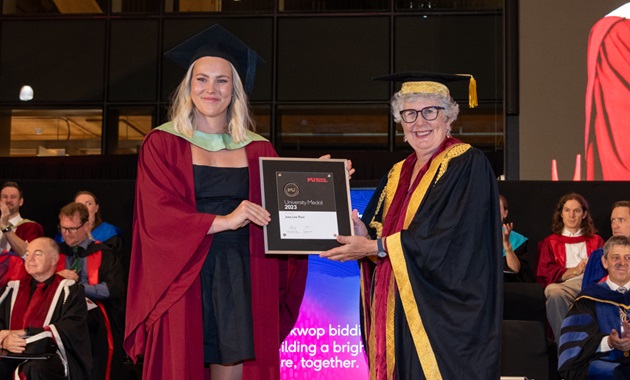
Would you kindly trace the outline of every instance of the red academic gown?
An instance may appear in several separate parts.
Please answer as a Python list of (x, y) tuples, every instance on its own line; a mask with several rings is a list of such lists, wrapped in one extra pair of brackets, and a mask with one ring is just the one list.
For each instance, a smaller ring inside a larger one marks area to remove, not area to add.
[(43, 237), (44, 235), (43, 226), (36, 222), (25, 219), (23, 219), (18, 225), (15, 230), (16, 235), (26, 242), (30, 242), (34, 240), (39, 237)]
[[(84, 380), (90, 378), (92, 359), (90, 352), (90, 343), (87, 328), (87, 310), (84, 289), (73, 281), (64, 279), (56, 274), (55, 278), (44, 281), (48, 284), (44, 298), (40, 300), (41, 306), (38, 310), (38, 319), (42, 322), (29, 325), (22, 325), (24, 314), (30, 301), (30, 291), (31, 277), (9, 282), (7, 286), (2, 289), (0, 300), (0, 330), (17, 329), (29, 327), (32, 336), (45, 330), (50, 331), (57, 346), (56, 352), (64, 361), (68, 371), (67, 375), (69, 380)], [(50, 364), (53, 360), (43, 361), (43, 366)], [(27, 360), (22, 366), (29, 364)]]
[(591, 30), (588, 44), (587, 63), (588, 80), (586, 89), (585, 120), (586, 176), (587, 180), (630, 180), (630, 149), (626, 146), (630, 138), (630, 65), (630, 20), (618, 17), (608, 16), (598, 21)]
[(544, 287), (552, 283), (556, 283), (566, 271), (566, 244), (573, 244), (582, 242), (586, 242), (586, 252), (589, 257), (594, 250), (603, 246), (604, 242), (602, 237), (596, 234), (589, 237), (585, 236), (576, 236), (572, 237), (555, 234), (551, 234), (539, 243), (539, 259), (537, 271), (537, 281)]
[[(212, 241), (212, 235), (206, 235), (216, 215), (197, 213), (190, 142), (167, 132), (156, 130), (147, 135), (139, 155), (136, 191), (131, 263), (128, 291), (125, 348), (133, 360), (144, 354), (143, 379), (202, 379), (204, 375), (201, 287), (199, 274)], [(279, 379), (279, 345), (292, 327), (297, 318), (305, 284), (307, 260), (264, 257), (263, 230), (252, 223), (250, 227), (250, 255), (254, 336), (256, 360), (244, 362), (243, 379)], [(249, 168), (250, 184), (249, 201), (261, 204), (259, 157), (276, 156), (274, 149), (268, 141), (253, 141), (245, 147)]]
[(0, 287), (6, 285), (8, 281), (16, 280), (20, 280), (26, 278), (28, 274), (25, 269), (24, 260), (15, 253), (10, 251), (5, 251), (0, 254)]

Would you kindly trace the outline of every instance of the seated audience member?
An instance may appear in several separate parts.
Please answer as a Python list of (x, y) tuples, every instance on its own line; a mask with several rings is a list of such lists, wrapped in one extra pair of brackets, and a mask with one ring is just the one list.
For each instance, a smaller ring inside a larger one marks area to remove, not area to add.
[[(613, 204), (610, 218), (612, 234), (614, 236), (623, 236), (630, 237), (630, 201), (618, 201)], [(599, 282), (605, 278), (608, 273), (604, 267), (601, 259), (603, 254), (603, 249), (600, 248), (594, 251), (589, 258), (584, 273), (584, 277), (582, 283), (582, 289), (589, 285), (589, 284)]]
[[(128, 273), (129, 261), (129, 253), (124, 246), (122, 238), (122, 231), (118, 227), (103, 221), (99, 202), (97, 198), (92, 192), (86, 191), (78, 191), (74, 198), (74, 202), (82, 203), (87, 207), (89, 214), (89, 219), (88, 224), (90, 236), (94, 240), (109, 246), (117, 257), (123, 268), (125, 273)], [(59, 232), (54, 239), (59, 243), (64, 241), (63, 236)]]
[(630, 379), (630, 324), (627, 319), (627, 311), (630, 307), (630, 292), (625, 292), (630, 286), (630, 238), (620, 235), (611, 237), (604, 245), (602, 263), (609, 273), (608, 277), (604, 282), (591, 284), (578, 295), (562, 324), (562, 333), (560, 337), (558, 369), (565, 380), (580, 379)]
[(545, 298), (542, 286), (536, 282), (534, 273), (529, 265), (527, 249), (528, 238), (512, 230), (513, 224), (507, 221), (508, 211), (508, 204), (506, 199), (503, 195), (499, 195), (502, 223), (504, 284), (503, 288), (504, 298), (504, 309), (503, 318), (509, 320), (522, 320), (546, 322)]
[(25, 269), (24, 260), (20, 256), (15, 253), (11, 251), (5, 251), (0, 254), (0, 287), (4, 286), (10, 281), (23, 279), (28, 276), (28, 274)]
[[(117, 258), (108, 246), (89, 238), (89, 213), (87, 207), (81, 203), (74, 202), (62, 207), (59, 216), (59, 229), (64, 239), (60, 246), (61, 258), (57, 268), (60, 275), (67, 278), (75, 280), (83, 285), (86, 296), (98, 306), (88, 311), (88, 325), (92, 342), (93, 366), (93, 379), (117, 379), (121, 377), (123, 353), (122, 348), (122, 334), (124, 327), (124, 298), (125, 286), (122, 270)], [(113, 347), (107, 343), (113, 341)]]
[(38, 223), (22, 218), (19, 211), (24, 202), (23, 194), (22, 190), (16, 182), (8, 181), (3, 184), (0, 191), (0, 250), (10, 250), (18, 254), (23, 257), (28, 243), (36, 238), (44, 236), (43, 226)]
[(499, 195), (501, 216), (502, 220), (503, 259), (504, 263), (504, 280), (510, 282), (534, 282), (534, 277), (528, 264), (527, 255), (527, 244), (528, 238), (513, 230), (513, 223), (507, 221), (508, 211), (508, 204), (506, 199), (503, 195)]
[[(87, 323), (87, 306), (83, 288), (73, 280), (69, 280), (55, 274), (56, 266), (59, 259), (59, 248), (53, 240), (48, 238), (37, 238), (29, 243), (25, 252), (25, 267), (30, 276), (22, 280), (11, 281), (3, 290), (0, 299), (0, 343), (3, 355), (15, 356), (20, 359), (12, 359), (4, 357), (0, 359), (0, 379), (58, 379), (82, 380), (89, 379), (92, 363)], [(47, 359), (31, 360), (19, 357), (27, 354), (31, 356), (49, 354)]]
[(547, 317), (557, 343), (558, 342), (562, 320), (566, 314), (571, 304), (581, 289), (582, 277), (589, 254), (603, 245), (603, 240), (596, 232), (589, 210), (588, 202), (580, 195), (575, 193), (570, 193), (561, 197), (554, 212), (552, 224), (552, 233), (539, 243), (539, 261), (537, 271), (537, 280), (545, 289)]

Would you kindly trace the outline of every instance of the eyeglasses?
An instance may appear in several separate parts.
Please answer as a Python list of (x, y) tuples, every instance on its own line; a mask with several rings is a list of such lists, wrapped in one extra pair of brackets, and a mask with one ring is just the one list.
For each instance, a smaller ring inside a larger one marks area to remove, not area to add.
[(81, 225), (77, 227), (65, 227), (58, 224), (58, 231), (62, 233), (65, 232), (71, 234), (76, 234), (77, 232), (84, 224)]
[(408, 123), (412, 123), (416, 121), (419, 113), (426, 121), (430, 121), (435, 120), (438, 116), (440, 110), (444, 110), (444, 107), (436, 106), (429, 106), (419, 110), (411, 109), (400, 110), (400, 115), (404, 122)]

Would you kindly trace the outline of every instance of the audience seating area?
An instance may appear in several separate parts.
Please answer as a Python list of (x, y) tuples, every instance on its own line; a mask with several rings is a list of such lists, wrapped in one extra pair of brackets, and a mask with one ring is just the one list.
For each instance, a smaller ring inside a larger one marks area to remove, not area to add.
[[(499, 182), (500, 193), (507, 198), (509, 206), (509, 218), (514, 224), (514, 230), (528, 237), (528, 256), (529, 266), (534, 272), (538, 262), (537, 243), (551, 233), (551, 221), (554, 208), (562, 195), (575, 191), (585, 197), (589, 204), (594, 222), (599, 234), (606, 240), (611, 236), (610, 221), (611, 204), (616, 201), (630, 199), (627, 182), (568, 182), (526, 181), (512, 182)], [(502, 363), (502, 376), (525, 376), (531, 379), (558, 379), (557, 368), (557, 348), (554, 342), (548, 338), (549, 334), (546, 325), (545, 298), (542, 286), (534, 283), (504, 283), (504, 313)]]

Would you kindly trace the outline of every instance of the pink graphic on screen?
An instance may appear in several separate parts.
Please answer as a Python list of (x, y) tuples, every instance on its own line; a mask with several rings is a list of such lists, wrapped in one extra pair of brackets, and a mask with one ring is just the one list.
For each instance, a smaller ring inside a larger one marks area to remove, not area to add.
[[(316, 254), (309, 258), (309, 271), (304, 297), (297, 322), (291, 333), (282, 344), (280, 349), (281, 367), (281, 376), (282, 380), (295, 379), (331, 380), (352, 379), (361, 380), (370, 378), (360, 327), (359, 299), (359, 269), (356, 262), (341, 263), (319, 258)], [(373, 189), (352, 189), (351, 194), (352, 207), (358, 209), (361, 214), (372, 194)]]

